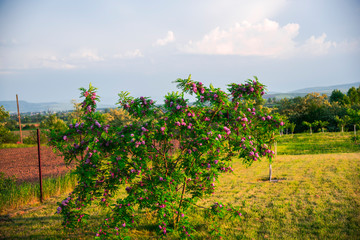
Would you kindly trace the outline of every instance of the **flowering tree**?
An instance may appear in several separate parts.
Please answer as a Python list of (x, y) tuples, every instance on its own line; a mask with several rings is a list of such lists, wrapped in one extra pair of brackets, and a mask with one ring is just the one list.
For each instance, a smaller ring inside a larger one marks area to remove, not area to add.
[[(134, 123), (121, 127), (104, 126), (104, 117), (96, 111), (96, 89), (91, 86), (88, 90), (82, 89), (82, 96), (85, 97), (82, 108), (85, 113), (81, 121), (74, 121), (65, 132), (52, 132), (50, 143), (65, 156), (65, 162), (79, 161), (76, 171), (80, 182), (70, 196), (58, 205), (58, 213), (62, 214), (65, 227), (76, 227), (86, 222), (87, 216), (83, 211), (93, 202), (97, 202), (101, 206), (112, 209), (95, 235), (99, 238), (113, 236), (124, 237), (129, 229), (136, 228), (142, 213), (151, 213), (157, 227), (157, 233), (164, 237), (170, 232), (181, 238), (188, 238), (194, 230), (187, 213), (197, 207), (196, 202), (214, 193), (219, 174), (233, 171), (231, 165), (233, 157), (239, 157), (245, 164), (250, 165), (262, 157), (273, 158), (274, 153), (270, 148), (274, 140), (272, 135), (283, 123), (278, 117), (267, 114), (259, 103), (264, 93), (264, 86), (256, 80), (249, 80), (244, 84), (229, 84), (227, 93), (218, 88), (204, 86), (201, 82), (193, 81), (189, 78), (176, 80), (181, 93), (173, 92), (165, 96), (165, 102), (162, 109), (156, 106), (153, 100), (147, 97), (133, 98), (126, 92), (119, 93), (121, 107), (129, 112), (132, 117), (140, 119)], [(206, 212), (209, 219), (242, 216), (238, 208), (215, 202)], [(126, 188), (127, 195), (123, 198), (113, 199), (114, 194), (121, 187)], [(196, 103), (190, 107), (183, 93), (195, 95)], [(221, 235), (221, 231), (214, 226), (210, 230), (210, 234)]]

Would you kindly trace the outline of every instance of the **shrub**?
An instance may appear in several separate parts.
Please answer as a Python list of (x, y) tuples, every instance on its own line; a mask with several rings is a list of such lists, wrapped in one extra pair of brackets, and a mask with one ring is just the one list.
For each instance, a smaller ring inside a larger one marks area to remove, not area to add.
[[(161, 236), (166, 236), (170, 231), (182, 238), (190, 237), (194, 227), (187, 217), (188, 213), (197, 207), (196, 202), (213, 194), (220, 174), (232, 171), (231, 163), (234, 156), (242, 158), (245, 164), (250, 165), (262, 156), (272, 159), (275, 153), (270, 148), (274, 140), (273, 135), (283, 123), (278, 117), (267, 114), (260, 105), (265, 86), (256, 80), (249, 80), (244, 84), (230, 84), (228, 88), (229, 94), (214, 86), (206, 87), (200, 82), (189, 79), (179, 79), (176, 82), (182, 93), (174, 92), (165, 96), (165, 103), (162, 110), (156, 106), (154, 101), (147, 97), (133, 98), (126, 92), (120, 93), (119, 103), (132, 117), (141, 119), (132, 124), (121, 127), (114, 127), (105, 124), (104, 116), (96, 110), (96, 89), (90, 85), (88, 90), (82, 88), (82, 96), (86, 98), (82, 104), (83, 117), (79, 120), (74, 119), (67, 131), (51, 131), (50, 144), (63, 154), (66, 162), (80, 161), (75, 171), (80, 182), (70, 196), (60, 203), (57, 212), (62, 214), (64, 226), (72, 228), (81, 226), (89, 216), (83, 211), (93, 202), (111, 210), (98, 231), (97, 237), (102, 238), (113, 236), (125, 237), (128, 229), (137, 227), (139, 216), (145, 212), (151, 213), (156, 222), (156, 232)], [(240, 209), (217, 202), (205, 211), (208, 218), (214, 221), (209, 230), (212, 235), (221, 236), (221, 231), (216, 225), (217, 219), (228, 217), (232, 218), (241, 216)], [(119, 187), (126, 187), (127, 196), (121, 199), (112, 199)], [(188, 100), (184, 99), (184, 93), (194, 94), (197, 100), (191, 108), (188, 104)]]

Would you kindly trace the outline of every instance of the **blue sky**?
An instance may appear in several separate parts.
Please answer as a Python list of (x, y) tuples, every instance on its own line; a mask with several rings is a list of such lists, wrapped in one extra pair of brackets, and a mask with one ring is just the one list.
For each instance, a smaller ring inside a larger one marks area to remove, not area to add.
[(360, 81), (360, 1), (342, 0), (263, 0), (245, 1), (241, 0), (153, 1), (122, 1), (108, 0), (102, 1), (82, 0), (44, 1), (0, 0), (0, 100), (15, 100), (15, 94), (19, 94), (20, 99), (32, 102), (68, 102), (79, 97), (78, 88), (87, 86), (90, 82), (98, 88), (103, 103), (114, 104), (120, 91), (128, 91), (134, 96), (149, 96), (159, 101), (168, 91), (176, 91), (176, 86), (171, 82), (179, 78), (187, 78), (190, 73), (193, 79), (222, 88), (233, 82), (241, 82), (256, 75), (272, 92), (285, 92), (301, 88), (349, 83)]

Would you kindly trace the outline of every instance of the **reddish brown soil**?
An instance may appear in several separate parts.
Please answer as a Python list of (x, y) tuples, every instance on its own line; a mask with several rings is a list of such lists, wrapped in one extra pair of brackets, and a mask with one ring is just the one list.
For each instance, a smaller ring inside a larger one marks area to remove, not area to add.
[[(30, 148), (18, 148), (0, 149), (0, 172), (4, 172), (6, 176), (16, 176), (19, 182), (27, 181), (28, 182), (34, 182), (38, 181), (39, 177), (38, 154), (37, 147), (32, 147)], [(53, 152), (51, 148), (45, 146), (41, 146), (41, 156), (42, 176), (43, 178), (59, 176), (64, 174), (68, 172), (71, 168), (66, 166), (64, 162), (63, 157), (58, 156)]]

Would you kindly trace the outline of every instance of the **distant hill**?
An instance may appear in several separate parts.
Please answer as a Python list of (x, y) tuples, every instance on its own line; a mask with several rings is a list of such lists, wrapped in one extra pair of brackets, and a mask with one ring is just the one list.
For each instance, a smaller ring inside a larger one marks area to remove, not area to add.
[[(46, 102), (42, 103), (33, 103), (25, 101), (19, 101), (19, 105), (20, 111), (21, 113), (36, 112), (42, 112), (46, 111), (55, 112), (66, 111), (73, 110), (73, 104), (69, 102), (69, 103)], [(17, 108), (16, 101), (0, 101), (0, 106), (3, 105), (7, 111), (11, 113), (15, 113), (17, 112)], [(103, 104), (99, 104), (98, 107), (99, 109), (104, 108), (114, 108), (115, 106)]]
[(334, 90), (336, 89), (341, 91), (343, 92), (347, 92), (349, 88), (354, 87), (358, 87), (360, 86), (360, 82), (356, 82), (354, 83), (344, 84), (338, 85), (326, 86), (309, 88), (305, 88), (293, 91), (290, 92), (293, 93), (309, 93), (313, 92), (324, 93), (330, 93)]
[(299, 97), (297, 96), (303, 97), (309, 93), (316, 92), (321, 94), (325, 94), (329, 95), (331, 94), (333, 90), (339, 90), (345, 93), (347, 92), (349, 88), (353, 87), (357, 87), (356, 88), (360, 86), (360, 82), (355, 82), (353, 83), (346, 84), (327, 86), (318, 87), (306, 88), (300, 89), (286, 93), (276, 93), (272, 92), (265, 95), (264, 96), (265, 99), (272, 98), (280, 99), (285, 98), (290, 98)]

